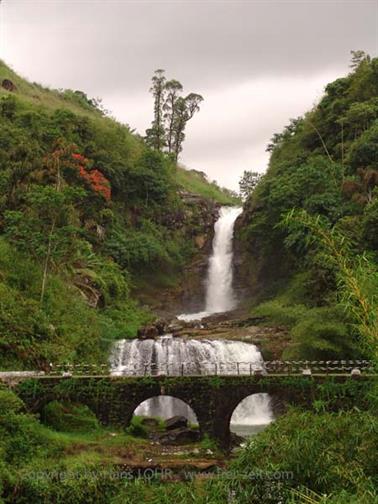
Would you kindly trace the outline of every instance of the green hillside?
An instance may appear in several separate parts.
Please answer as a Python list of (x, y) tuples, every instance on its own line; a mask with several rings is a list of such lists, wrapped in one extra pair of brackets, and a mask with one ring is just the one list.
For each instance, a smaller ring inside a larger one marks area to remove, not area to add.
[(249, 285), (255, 293), (255, 299), (267, 299), (266, 303), (253, 310), (256, 315), (265, 316), (272, 322), (283, 324), (291, 330), (292, 344), (285, 352), (287, 358), (326, 359), (377, 355), (378, 331), (377, 319), (378, 261), (378, 60), (364, 55), (350, 74), (327, 85), (323, 97), (317, 106), (303, 116), (292, 120), (282, 132), (274, 135), (268, 147), (271, 156), (268, 170), (247, 202), (244, 223), (239, 233), (246, 251), (244, 275), (249, 276)]
[(148, 320), (153, 315), (140, 308), (130, 293), (137, 282), (158, 267), (163, 285), (165, 276), (179, 278), (182, 268), (191, 258), (195, 250), (193, 239), (195, 233), (185, 221), (185, 205), (180, 196), (180, 191), (193, 191), (213, 201), (228, 204), (235, 202), (233, 197), (194, 173), (177, 167), (169, 157), (147, 147), (142, 139), (127, 127), (106, 116), (97, 102), (90, 99), (82, 92), (49, 90), (21, 78), (5, 65), (0, 63), (0, 82), (7, 78), (14, 86), (13, 90), (0, 89), (0, 286), (3, 304), (0, 313), (0, 368), (44, 366), (50, 361), (106, 360), (108, 345), (118, 337), (134, 337), (140, 324)]

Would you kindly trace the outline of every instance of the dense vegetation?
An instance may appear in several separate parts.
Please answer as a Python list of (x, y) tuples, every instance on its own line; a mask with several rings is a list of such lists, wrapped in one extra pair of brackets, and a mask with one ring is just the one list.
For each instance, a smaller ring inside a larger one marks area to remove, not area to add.
[(314, 406), (316, 413), (292, 409), (248, 443), (225, 471), (206, 478), (192, 479), (187, 472), (188, 481), (167, 480), (161, 482), (161, 474), (146, 473), (146, 478), (137, 478), (124, 468), (122, 455), (132, 458), (144, 449), (151, 450), (150, 442), (140, 437), (139, 424), (134, 422), (130, 429), (133, 435), (100, 427), (93, 415), (86, 407), (53, 402), (46, 406), (42, 416), (42, 423), (26, 412), (19, 398), (6, 389), (0, 389), (0, 503), (28, 503), (52, 502), (69, 504), (84, 503), (111, 504), (149, 502), (153, 503), (218, 504), (228, 502), (243, 504), (277, 503), (344, 504), (372, 504), (377, 502), (378, 470), (376, 453), (378, 448), (377, 389), (368, 385), (360, 402), (370, 401), (370, 411), (349, 410), (333, 413), (327, 410), (327, 401), (318, 401)]
[[(192, 191), (228, 204), (233, 198), (205, 181), (200, 172), (181, 171), (170, 157), (150, 148), (126, 127), (105, 116), (98, 103), (77, 92), (46, 90), (20, 79), (1, 63), (0, 78), (12, 79), (18, 90), (0, 92), (0, 368), (45, 366), (51, 359), (101, 361), (110, 342), (119, 337), (135, 335), (136, 327), (150, 316), (133, 300), (133, 284), (157, 265), (164, 274), (176, 274), (193, 251), (183, 226), (171, 226), (169, 216), (185, 211), (177, 190)], [(360, 54), (350, 75), (327, 85), (325, 96), (315, 108), (274, 137), (269, 149), (272, 153), (268, 173), (258, 182), (255, 176), (245, 178), (246, 191), (252, 185), (240, 234), (246, 250), (246, 261), (266, 299), (252, 310), (267, 321), (288, 327), (293, 340), (285, 355), (313, 359), (369, 357), (376, 360), (377, 337), (378, 135), (378, 61)], [(136, 420), (127, 434), (101, 428), (87, 407), (53, 402), (46, 406), (40, 419), (27, 413), (21, 399), (4, 387), (0, 387), (0, 502), (9, 503), (191, 503), (195, 504), (246, 503), (368, 504), (377, 502), (378, 389), (367, 382), (362, 399), (367, 411), (357, 408), (333, 412), (326, 400), (313, 403), (313, 411), (290, 410), (247, 444), (222, 476), (185, 482), (118, 478), (113, 471), (124, 448), (131, 457), (146, 441), (129, 435), (141, 429)]]
[(194, 171), (190, 172), (179, 167), (169, 156), (152, 149), (127, 127), (106, 116), (98, 102), (77, 91), (51, 91), (21, 79), (5, 65), (0, 63), (0, 81), (7, 79), (16, 87), (11, 91), (0, 88), (0, 285), (1, 296), (0, 317), (0, 368), (43, 367), (50, 361), (97, 361), (107, 358), (106, 349), (115, 338), (135, 336), (137, 328), (152, 315), (139, 308), (131, 292), (135, 284), (158, 267), (163, 276), (178, 278), (182, 267), (194, 253), (192, 230), (185, 226), (185, 205), (179, 195), (180, 191), (193, 190), (207, 198), (226, 203), (232, 202), (232, 197)]
[(378, 60), (370, 58), (362, 52), (355, 52), (351, 74), (327, 85), (324, 96), (313, 110), (303, 116), (292, 120), (282, 133), (274, 135), (268, 149), (271, 153), (269, 168), (265, 176), (260, 179), (247, 200), (244, 224), (240, 232), (249, 256), (251, 282), (260, 287), (267, 301), (253, 310), (255, 314), (265, 316), (268, 320), (285, 325), (291, 330), (292, 344), (285, 352), (285, 357), (320, 359), (376, 357), (378, 338), (377, 305), (378, 279), (377, 267), (378, 205)]

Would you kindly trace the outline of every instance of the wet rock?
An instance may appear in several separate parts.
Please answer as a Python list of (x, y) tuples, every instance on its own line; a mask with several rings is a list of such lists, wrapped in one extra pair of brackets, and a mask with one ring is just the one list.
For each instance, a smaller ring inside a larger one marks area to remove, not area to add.
[(239, 446), (247, 440), (241, 436), (240, 436), (233, 432), (231, 432), (231, 446), (233, 446), (234, 447)]
[(159, 335), (162, 335), (166, 334), (167, 330), (167, 321), (163, 319), (158, 319), (154, 324), (157, 330)]
[(185, 328), (186, 324), (182, 321), (177, 320), (175, 321), (170, 323), (167, 327), (167, 332), (172, 334), (174, 336), (179, 335), (181, 331)]
[(158, 437), (160, 444), (165, 445), (169, 445), (182, 444), (199, 441), (200, 437), (199, 431), (183, 427), (159, 434)]
[(146, 417), (141, 420), (142, 425), (143, 425), (150, 428), (157, 428), (159, 425), (159, 421), (155, 418), (150, 417)]
[(179, 416), (174, 416), (166, 420), (165, 421), (165, 426), (166, 430), (173, 430), (179, 428), (187, 427), (188, 421), (186, 417), (177, 415)]
[(197, 248), (202, 249), (206, 244), (207, 240), (207, 236), (205, 235), (199, 235), (195, 237), (194, 241)]
[(154, 339), (159, 336), (159, 332), (156, 326), (154, 325), (148, 325), (138, 329), (137, 335), (139, 339)]

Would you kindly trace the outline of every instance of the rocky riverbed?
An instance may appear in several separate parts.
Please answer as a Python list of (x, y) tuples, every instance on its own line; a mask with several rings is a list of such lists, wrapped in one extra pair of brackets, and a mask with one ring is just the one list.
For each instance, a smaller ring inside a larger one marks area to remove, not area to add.
[(193, 321), (187, 322), (176, 319), (165, 320), (161, 319), (145, 327), (141, 328), (138, 334), (139, 338), (144, 339), (155, 338), (164, 334), (171, 334), (175, 337), (198, 339), (220, 339), (240, 341), (256, 345), (263, 355), (264, 360), (280, 360), (282, 356), (283, 351), (290, 341), (290, 337), (286, 328), (278, 326), (272, 326), (266, 325), (264, 318), (255, 318), (246, 316), (237, 311), (224, 314), (210, 316), (199, 321)]

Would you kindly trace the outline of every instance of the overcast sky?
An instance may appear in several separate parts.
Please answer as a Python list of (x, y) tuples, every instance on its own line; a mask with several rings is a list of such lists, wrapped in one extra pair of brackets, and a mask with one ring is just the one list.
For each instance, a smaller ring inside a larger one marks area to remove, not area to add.
[(378, 54), (378, 0), (309, 1), (199, 0), (144, 1), (114, 0), (3, 0), (0, 4), (0, 56), (20, 74), (34, 81), (57, 88), (81, 89), (91, 96), (102, 97), (104, 105), (117, 118), (143, 134), (152, 120), (152, 98), (149, 93), (150, 79), (155, 68), (164, 68), (168, 78), (176, 78), (183, 83), (185, 92), (198, 92), (205, 98), (200, 111), (188, 125), (182, 160), (187, 167), (202, 170), (222, 185), (236, 189), (243, 170), (265, 171), (268, 159), (265, 148), (274, 132), (280, 131), (290, 118), (303, 114), (318, 100), (328, 82), (348, 72), (350, 49), (362, 49), (374, 56)]

